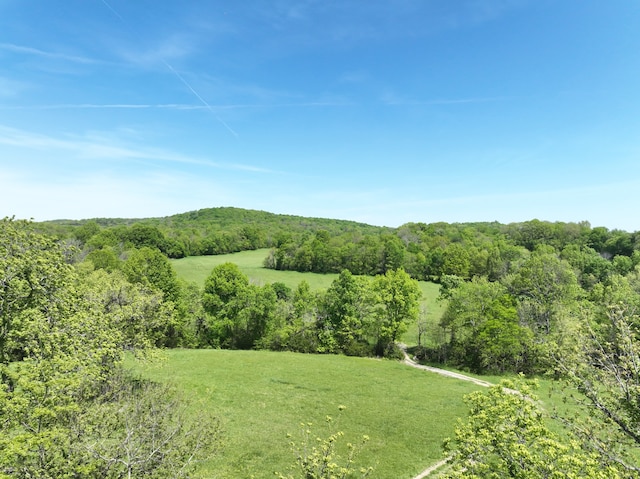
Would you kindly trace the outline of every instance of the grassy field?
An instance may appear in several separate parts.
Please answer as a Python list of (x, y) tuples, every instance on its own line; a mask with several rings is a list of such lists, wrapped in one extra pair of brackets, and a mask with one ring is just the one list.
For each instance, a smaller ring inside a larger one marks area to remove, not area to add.
[(248, 276), (252, 283), (260, 285), (276, 282), (281, 282), (293, 289), (304, 279), (308, 282), (312, 290), (326, 289), (337, 276), (336, 274), (301, 273), (292, 271), (280, 271), (264, 268), (262, 264), (268, 253), (268, 248), (223, 255), (203, 256), (188, 257), (175, 260), (171, 260), (172, 265), (179, 277), (202, 286), (214, 267), (227, 262), (237, 264), (241, 271)]
[[(456, 418), (466, 414), (462, 396), (478, 386), (413, 369), (397, 362), (329, 355), (308, 355), (259, 351), (192, 350), (166, 351), (167, 361), (138, 368), (146, 377), (175, 383), (186, 395), (217, 414), (222, 422), (224, 433), (224, 449), (217, 457), (204, 464), (199, 477), (227, 479), (272, 478), (275, 471), (285, 472), (294, 459), (288, 444), (287, 432), (297, 436), (300, 422), (312, 422), (322, 427), (326, 415), (337, 416), (339, 404), (347, 407), (339, 419), (336, 429), (346, 432), (345, 441), (355, 441), (366, 433), (371, 439), (359, 457), (361, 465), (375, 465), (375, 479), (394, 479), (411, 478), (429, 465), (441, 459), (441, 440), (452, 433)], [(316, 431), (322, 438), (328, 435), (327, 430), (321, 428)]]
[[(293, 289), (304, 279), (308, 282), (312, 290), (318, 290), (327, 289), (337, 276), (337, 274), (302, 273), (290, 271), (278, 271), (265, 268), (261, 265), (268, 253), (268, 249), (256, 250), (224, 255), (188, 257), (171, 261), (172, 265), (179, 277), (187, 281), (202, 285), (214, 267), (228, 261), (237, 264), (243, 273), (247, 275), (254, 284), (267, 284), (275, 282), (281, 282)], [(439, 291), (439, 287), (436, 283), (420, 282), (420, 288), (423, 294), (421, 303), (421, 307), (425, 312), (425, 318), (427, 326), (426, 344), (433, 344), (436, 339), (437, 331), (437, 325), (446, 305), (444, 302), (436, 301)], [(411, 324), (401, 340), (410, 346), (417, 344), (418, 336), (418, 324)]]
[[(335, 428), (346, 432), (345, 441), (355, 442), (365, 433), (372, 438), (360, 456), (359, 465), (375, 465), (374, 479), (410, 478), (442, 458), (441, 444), (443, 437), (452, 436), (456, 418), (466, 415), (463, 395), (479, 387), (467, 382), (447, 378), (410, 368), (398, 362), (328, 355), (307, 355), (258, 351), (172, 350), (167, 352), (168, 361), (138, 369), (146, 376), (156, 380), (173, 382), (189, 397), (218, 415), (223, 425), (225, 445), (221, 453), (204, 464), (198, 477), (216, 479), (273, 478), (276, 471), (286, 473), (294, 458), (290, 450), (288, 432), (297, 437), (300, 422), (312, 422), (321, 427), (314, 432), (325, 438), (330, 432), (323, 428), (325, 415), (338, 416), (338, 404), (347, 406)], [(337, 275), (268, 270), (261, 265), (269, 250), (258, 250), (218, 256), (192, 257), (171, 261), (180, 278), (202, 285), (214, 266), (233, 261), (256, 285), (280, 281), (293, 289), (304, 279), (314, 291), (328, 288)], [(427, 323), (423, 344), (432, 345), (440, 340), (437, 325), (447, 303), (438, 300), (439, 285), (420, 281), (422, 314), (420, 320)], [(551, 380), (541, 380), (538, 395), (545, 411), (549, 413), (555, 408), (573, 410), (573, 406), (565, 404), (559, 392), (550, 393), (555, 387)], [(418, 322), (410, 326), (402, 339), (409, 347), (418, 344)], [(563, 435), (563, 427), (549, 418), (551, 429)], [(498, 384), (503, 377), (475, 376)]]

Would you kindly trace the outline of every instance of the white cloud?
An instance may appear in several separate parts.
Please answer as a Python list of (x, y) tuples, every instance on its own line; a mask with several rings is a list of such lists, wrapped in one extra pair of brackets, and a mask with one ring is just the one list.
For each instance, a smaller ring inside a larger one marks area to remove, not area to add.
[(145, 68), (162, 66), (166, 62), (173, 62), (190, 56), (196, 50), (196, 43), (190, 35), (175, 33), (149, 46), (121, 44), (113, 47), (114, 53), (127, 63), (139, 67), (145, 67)]

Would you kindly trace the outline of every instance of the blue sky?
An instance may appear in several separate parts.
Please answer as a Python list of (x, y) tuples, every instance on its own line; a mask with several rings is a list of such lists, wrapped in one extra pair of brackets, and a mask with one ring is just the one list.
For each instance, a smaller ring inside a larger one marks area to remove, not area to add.
[(0, 0), (0, 215), (36, 219), (163, 216), (214, 206), (234, 206), (289, 214), (346, 219), (393, 227), (408, 222), (523, 221), (535, 218), (552, 221), (589, 221), (592, 225), (640, 231), (640, 3), (629, 0), (336, 0), (211, 0)]

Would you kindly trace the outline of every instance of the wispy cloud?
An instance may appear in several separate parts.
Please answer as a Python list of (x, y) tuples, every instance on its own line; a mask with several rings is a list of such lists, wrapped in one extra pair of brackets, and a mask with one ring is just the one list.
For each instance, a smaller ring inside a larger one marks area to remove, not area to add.
[(126, 62), (137, 67), (151, 67), (163, 64), (172, 70), (168, 62), (188, 57), (196, 51), (199, 40), (193, 32), (185, 30), (166, 34), (161, 38), (144, 38), (135, 26), (135, 19), (125, 18), (109, 1), (101, 0), (104, 5), (124, 28), (128, 31), (130, 37), (134, 39), (135, 43), (125, 42), (121, 39), (110, 38), (113, 52)]
[(47, 51), (38, 49), (37, 48), (9, 43), (0, 43), (0, 50), (8, 51), (22, 54), (47, 58), (49, 59), (62, 60), (69, 62), (84, 64), (92, 64), (105, 63), (103, 62), (89, 57), (73, 55), (65, 53)]
[[(272, 103), (267, 102), (263, 103), (214, 104), (201, 105), (191, 104), (94, 104), (90, 103), (76, 104), (58, 104), (36, 105), (0, 105), (0, 110), (53, 110), (76, 109), (127, 109), (138, 110), (151, 109), (174, 110), (205, 110), (212, 109), (221, 110), (244, 109), (283, 108), (331, 107), (340, 107), (352, 105), (353, 103), (342, 101), (310, 101), (306, 102)], [(0, 77), (0, 96), (2, 96), (2, 80)]]
[(133, 66), (147, 68), (161, 65), (168, 61), (173, 62), (191, 56), (196, 50), (196, 46), (197, 42), (188, 34), (178, 33), (174, 33), (160, 40), (140, 42), (134, 45), (120, 43), (119, 45), (112, 47), (112, 52), (125, 62)]
[(507, 100), (507, 97), (473, 97), (469, 98), (447, 99), (417, 100), (406, 99), (390, 94), (384, 94), (381, 99), (386, 104), (392, 106), (422, 106), (449, 105), (466, 104), (489, 103)]
[[(464, 28), (492, 21), (530, 2), (530, 0), (459, 0), (455, 2), (448, 0), (383, 0), (364, 3), (358, 0), (327, 1), (307, 0), (292, 2), (284, 0), (269, 3), (268, 7), (249, 2), (252, 15), (259, 16), (275, 30), (286, 33), (289, 43), (298, 46), (305, 44), (329, 43), (345, 45), (369, 41), (384, 41), (389, 39), (426, 37), (444, 31)], [(297, 42), (291, 42), (295, 38)]]
[(267, 169), (238, 163), (214, 162), (164, 149), (122, 144), (118, 144), (115, 140), (97, 137), (67, 137), (57, 138), (4, 126), (0, 126), (0, 145), (3, 145), (25, 149), (50, 151), (55, 150), (60, 150), (73, 153), (78, 159), (103, 160), (141, 160), (189, 164), (221, 169), (246, 171), (260, 173), (273, 173)]
[(464, 23), (471, 23), (475, 24), (488, 22), (500, 17), (510, 11), (524, 7), (531, 1), (529, 0), (494, 0), (490, 2), (482, 0), (471, 0), (468, 4), (467, 8), (462, 19)]

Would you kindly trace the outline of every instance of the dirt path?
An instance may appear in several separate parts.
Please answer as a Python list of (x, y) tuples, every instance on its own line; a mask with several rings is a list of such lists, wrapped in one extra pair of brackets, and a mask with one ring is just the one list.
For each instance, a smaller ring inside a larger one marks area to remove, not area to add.
[[(404, 355), (404, 359), (403, 363), (412, 367), (448, 377), (471, 382), (482, 387), (489, 387), (493, 385), (492, 383), (458, 373), (434, 367), (421, 365), (414, 361), (407, 353), (404, 345), (400, 345)], [(423, 471), (412, 479), (423, 479), (429, 476), (433, 472), (445, 465), (452, 458), (448, 457), (435, 464), (434, 464)]]
[(425, 366), (417, 363), (409, 357), (405, 350), (403, 350), (404, 356), (405, 358), (403, 362), (408, 365), (415, 368), (425, 370), (434, 373), (453, 378), (457, 379), (471, 382), (479, 386), (485, 387), (489, 387), (494, 385), (493, 383), (475, 378), (459, 373), (438, 368), (429, 366)]
[(452, 458), (448, 457), (433, 465), (426, 469), (413, 479), (423, 479), (429, 476), (430, 474), (438, 469), (448, 463), (448, 461)]
[[(454, 378), (459, 380), (468, 381), (482, 387), (490, 387), (495, 385), (490, 382), (475, 378), (459, 373), (434, 367), (421, 365), (413, 360), (406, 351), (406, 345), (402, 344), (398, 344), (403, 353), (404, 357), (403, 363), (409, 366), (444, 376)], [(426, 469), (413, 479), (423, 479), (429, 476), (433, 472), (446, 464), (451, 458), (450, 456)], [(522, 395), (519, 391), (507, 388), (503, 388), (504, 391), (511, 394)]]

